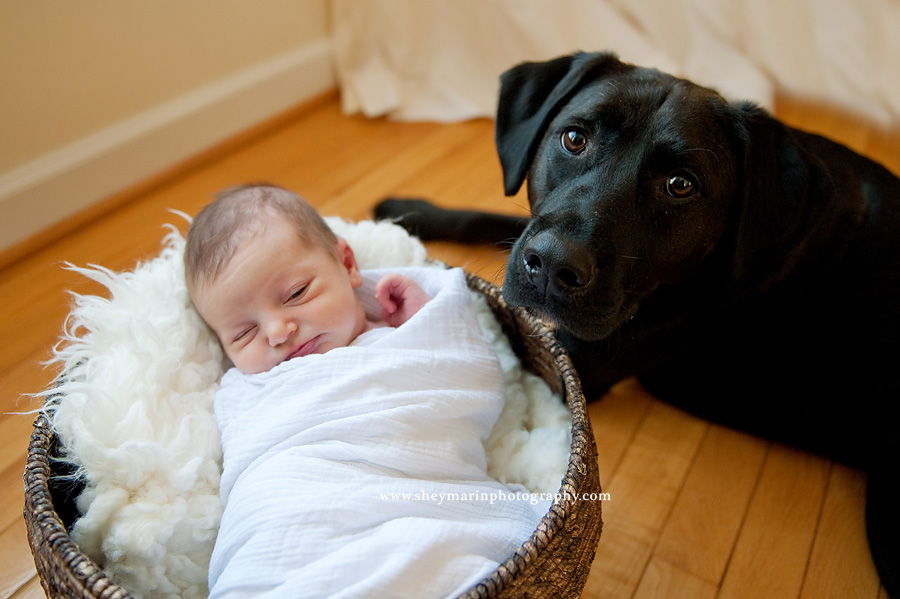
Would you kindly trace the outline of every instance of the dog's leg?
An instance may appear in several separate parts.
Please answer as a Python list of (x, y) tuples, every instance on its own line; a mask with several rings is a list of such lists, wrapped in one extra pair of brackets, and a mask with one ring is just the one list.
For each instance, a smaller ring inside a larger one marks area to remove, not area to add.
[(528, 218), (475, 211), (443, 209), (426, 200), (414, 199), (386, 198), (376, 205), (374, 212), (375, 220), (391, 220), (424, 241), (439, 240), (470, 244), (498, 244), (506, 242), (511, 243), (517, 239), (528, 223)]

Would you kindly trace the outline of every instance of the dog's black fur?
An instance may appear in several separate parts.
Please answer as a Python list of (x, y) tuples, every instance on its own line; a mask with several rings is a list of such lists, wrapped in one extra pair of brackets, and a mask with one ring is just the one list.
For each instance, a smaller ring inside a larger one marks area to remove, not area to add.
[(494, 242), (521, 233), (509, 258), (503, 292), (509, 303), (534, 309), (553, 323), (574, 360), (588, 395), (598, 398), (609, 385), (632, 374), (661, 399), (703, 417), (825, 455), (869, 470), (867, 527), (874, 559), (889, 594), (900, 596), (900, 258), (900, 180), (879, 165), (832, 141), (787, 127), (753, 104), (731, 104), (713, 91), (651, 69), (624, 64), (611, 54), (577, 54), (542, 63), (524, 63), (503, 74), (495, 136), (507, 195), (515, 194), (527, 177), (531, 220), (443, 210), (425, 202), (386, 201), (375, 210), (378, 218), (397, 218), (421, 237)]

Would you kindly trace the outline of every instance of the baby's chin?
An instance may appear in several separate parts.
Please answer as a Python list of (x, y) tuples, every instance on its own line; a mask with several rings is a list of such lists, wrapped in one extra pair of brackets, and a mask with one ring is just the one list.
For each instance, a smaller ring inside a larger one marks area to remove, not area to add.
[(284, 361), (285, 360), (262, 363), (250, 363), (240, 360), (235, 360), (229, 357), (232, 366), (243, 374), (248, 375), (259, 374), (271, 370)]

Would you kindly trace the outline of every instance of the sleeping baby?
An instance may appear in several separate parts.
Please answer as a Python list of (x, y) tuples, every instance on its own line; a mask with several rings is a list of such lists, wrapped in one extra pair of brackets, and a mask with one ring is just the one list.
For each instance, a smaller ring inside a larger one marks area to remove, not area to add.
[(225, 507), (209, 570), (210, 597), (387, 597), (453, 597), (483, 579), (528, 539), (548, 507), (547, 502), (535, 502), (523, 487), (503, 485), (487, 475), (484, 443), (504, 405), (504, 381), (494, 350), (479, 326), (463, 271), (457, 269), (423, 268), (360, 272), (350, 245), (333, 233), (310, 204), (289, 191), (265, 184), (227, 189), (198, 215), (188, 233), (185, 255), (187, 286), (198, 312), (216, 334), (234, 367), (225, 373), (214, 403), (224, 454), (220, 494)]

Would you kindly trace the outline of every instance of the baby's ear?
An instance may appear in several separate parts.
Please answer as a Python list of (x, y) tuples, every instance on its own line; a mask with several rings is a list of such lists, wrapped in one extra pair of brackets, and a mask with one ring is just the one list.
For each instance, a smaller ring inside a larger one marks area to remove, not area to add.
[(342, 238), (338, 238), (336, 247), (337, 251), (337, 256), (339, 261), (347, 271), (353, 288), (359, 287), (362, 283), (363, 279), (359, 269), (352, 249), (348, 243)]

